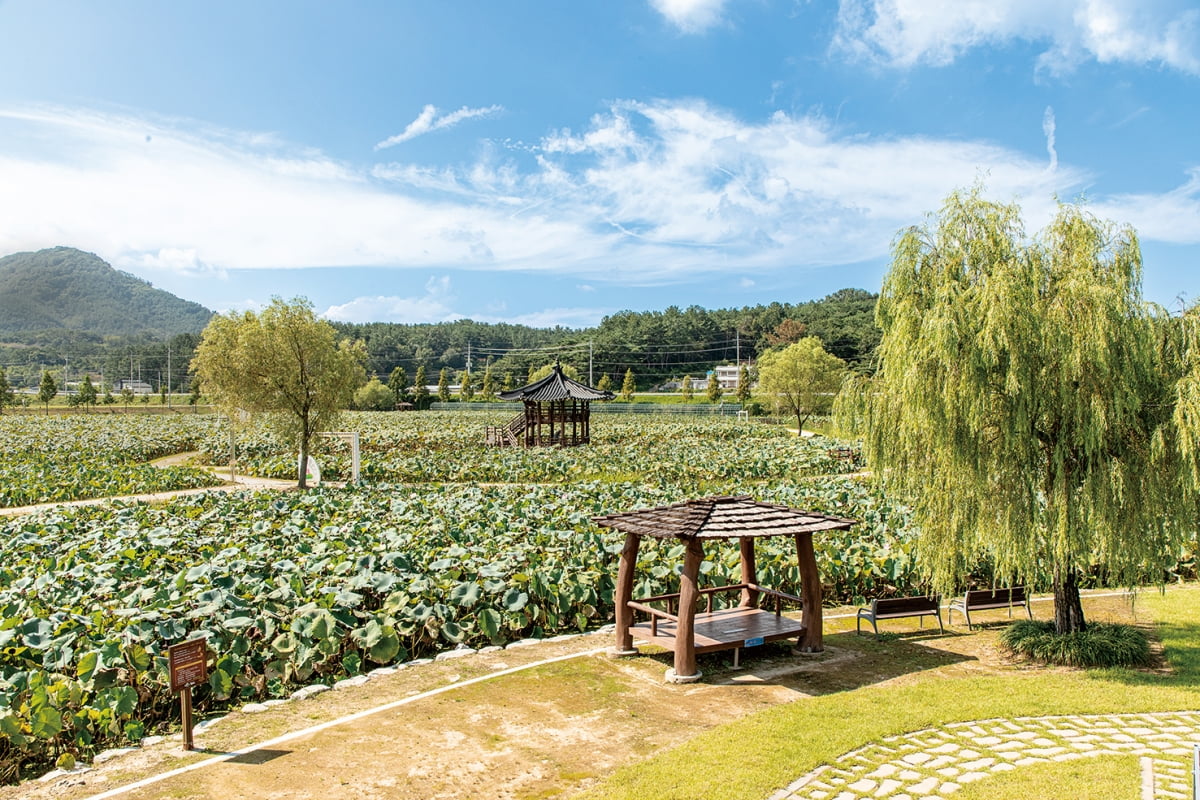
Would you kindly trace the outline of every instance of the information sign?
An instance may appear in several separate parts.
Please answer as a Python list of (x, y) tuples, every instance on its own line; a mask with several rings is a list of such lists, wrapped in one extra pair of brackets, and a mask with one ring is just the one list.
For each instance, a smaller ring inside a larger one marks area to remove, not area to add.
[(205, 639), (193, 639), (170, 646), (168, 650), (170, 689), (172, 693), (178, 693), (189, 687), (202, 683), (207, 680), (207, 648)]

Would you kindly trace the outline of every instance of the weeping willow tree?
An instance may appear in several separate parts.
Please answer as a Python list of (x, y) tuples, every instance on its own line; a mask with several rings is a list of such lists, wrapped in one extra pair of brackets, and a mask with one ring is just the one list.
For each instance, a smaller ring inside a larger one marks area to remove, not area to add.
[(955, 592), (977, 558), (989, 558), (997, 576), (1031, 583), (1048, 574), (1053, 582), (1056, 628), (1061, 633), (1085, 629), (1078, 584), (1083, 571), (1102, 568), (1110, 580), (1132, 583), (1173, 561), (1188, 505), (1178, 489), (1178, 449), (1174, 444), (1174, 394), (1178, 365), (1175, 322), (1140, 298), (1141, 260), (1135, 232), (1092, 217), (1077, 206), (1063, 204), (1052, 224), (1032, 242), (1025, 237), (1018, 207), (984, 201), (978, 189), (952, 194), (931, 226), (906, 230), (898, 238), (876, 311), (882, 335), (876, 376), (847, 386), (839, 401), (839, 419), (858, 422), (869, 461), (889, 490), (909, 499), (920, 527), (919, 556), (935, 588)]

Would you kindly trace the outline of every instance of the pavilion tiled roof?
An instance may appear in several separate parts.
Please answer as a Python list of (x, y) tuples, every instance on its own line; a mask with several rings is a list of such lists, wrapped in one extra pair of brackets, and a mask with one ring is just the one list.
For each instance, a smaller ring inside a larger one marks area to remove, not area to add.
[(754, 501), (749, 495), (737, 496), (722, 496), (691, 500), (671, 505), (595, 517), (593, 521), (599, 525), (635, 535), (662, 538), (681, 538), (720, 539), (792, 535), (830, 530), (845, 530), (856, 524), (856, 520), (803, 511), (784, 506)]
[(499, 394), (500, 399), (507, 401), (517, 401), (549, 402), (570, 398), (580, 400), (610, 400), (614, 398), (613, 393), (592, 388), (563, 374), (561, 366), (556, 364), (549, 376), (523, 387)]

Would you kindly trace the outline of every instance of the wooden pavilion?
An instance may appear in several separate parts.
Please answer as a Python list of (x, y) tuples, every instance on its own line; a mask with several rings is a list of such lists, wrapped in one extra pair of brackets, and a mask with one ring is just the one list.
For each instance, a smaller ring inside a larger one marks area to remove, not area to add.
[[(702, 676), (696, 666), (696, 654), (732, 649), (736, 650), (796, 636), (800, 652), (823, 651), (821, 583), (811, 536), (820, 531), (849, 529), (857, 520), (822, 515), (755, 501), (748, 496), (725, 496), (692, 500), (668, 506), (595, 517), (597, 525), (625, 532), (626, 538), (620, 558), (615, 596), (616, 614), (616, 642), (613, 655), (635, 655), (634, 637), (674, 651), (674, 668), (667, 673), (667, 680), (680, 683), (696, 681)], [(681, 540), (686, 546), (679, 593), (633, 599), (634, 573), (641, 537)], [(754, 544), (757, 537), (793, 536), (797, 551), (802, 597), (757, 585)], [(700, 590), (698, 583), (700, 565), (704, 558), (704, 540), (739, 540), (741, 583)], [(714, 594), (740, 591), (740, 602), (736, 607), (713, 610)], [(800, 621), (781, 615), (782, 602), (798, 603), (804, 610)], [(761, 598), (773, 599), (773, 611), (760, 608)], [(701, 597), (706, 599), (704, 612), (696, 611)], [(637, 623), (636, 614), (645, 614), (648, 620)], [(666, 610), (653, 606), (666, 603)]]
[(500, 399), (507, 401), (521, 401), (524, 406), (523, 412), (503, 426), (489, 426), (487, 430), (487, 443), (499, 446), (576, 446), (590, 442), (590, 403), (594, 400), (611, 400), (614, 396), (611, 392), (595, 389), (564, 375), (560, 364), (555, 364), (550, 375), (526, 386), (499, 394)]

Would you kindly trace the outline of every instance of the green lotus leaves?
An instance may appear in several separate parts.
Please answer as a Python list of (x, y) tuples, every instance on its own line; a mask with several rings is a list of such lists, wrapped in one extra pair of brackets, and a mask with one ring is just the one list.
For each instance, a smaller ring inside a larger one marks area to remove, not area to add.
[(472, 582), (464, 582), (459, 584), (451, 591), (450, 596), (451, 601), (461, 607), (468, 608), (474, 605), (480, 598), (482, 590), (479, 584)]
[(524, 608), (529, 601), (529, 596), (527, 593), (515, 588), (511, 588), (503, 596), (502, 603), (506, 610), (510, 612), (517, 612)]

